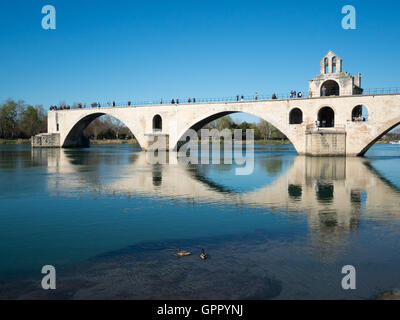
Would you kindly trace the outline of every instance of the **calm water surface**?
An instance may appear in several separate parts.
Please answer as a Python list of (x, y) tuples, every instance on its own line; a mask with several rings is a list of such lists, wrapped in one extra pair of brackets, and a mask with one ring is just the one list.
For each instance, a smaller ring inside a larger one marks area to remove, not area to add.
[[(165, 299), (247, 299), (368, 299), (384, 291), (400, 287), (400, 147), (395, 145), (377, 145), (370, 150), (366, 158), (310, 158), (298, 156), (291, 146), (256, 146), (254, 174), (247, 176), (235, 176), (235, 165), (151, 165), (146, 162), (146, 154), (134, 145), (93, 146), (89, 149), (49, 150), (43, 149), (31, 150), (29, 145), (0, 145), (0, 298), (65, 298), (88, 299), (104, 298)], [(48, 263), (57, 268), (57, 291), (50, 293), (40, 289), (41, 267)], [(341, 267), (348, 264), (355, 265), (357, 272), (357, 291), (341, 290)], [(189, 258), (177, 258), (174, 254), (177, 247), (194, 252)], [(203, 247), (211, 258), (204, 262), (198, 257)]]

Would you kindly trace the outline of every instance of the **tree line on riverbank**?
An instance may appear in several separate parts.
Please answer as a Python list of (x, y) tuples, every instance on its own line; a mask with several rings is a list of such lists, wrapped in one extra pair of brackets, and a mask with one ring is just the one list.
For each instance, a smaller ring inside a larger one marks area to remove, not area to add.
[(250, 129), (254, 130), (254, 140), (263, 141), (271, 141), (280, 142), (284, 143), (289, 141), (286, 136), (275, 127), (267, 122), (261, 119), (258, 123), (249, 123), (245, 121), (241, 122), (236, 122), (229, 116), (225, 116), (207, 125), (206, 128), (215, 128), (221, 131), (221, 130), (228, 129), (232, 131), (236, 129), (241, 129), (242, 131), (243, 139), (245, 136), (246, 129)]
[(9, 99), (0, 105), (0, 139), (26, 139), (38, 133), (47, 131), (47, 115), (42, 105), (33, 106), (28, 104), (21, 100), (17, 101)]

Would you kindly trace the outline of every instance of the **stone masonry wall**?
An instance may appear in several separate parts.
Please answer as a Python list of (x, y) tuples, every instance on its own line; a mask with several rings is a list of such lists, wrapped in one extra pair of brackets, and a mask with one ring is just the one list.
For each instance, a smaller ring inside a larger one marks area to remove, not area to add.
[(310, 132), (306, 134), (306, 154), (314, 156), (346, 156), (346, 132), (332, 132), (320, 130), (321, 131), (316, 131)]
[(58, 133), (43, 133), (45, 134), (40, 134), (32, 137), (31, 140), (31, 144), (33, 148), (55, 148), (60, 147), (60, 134)]

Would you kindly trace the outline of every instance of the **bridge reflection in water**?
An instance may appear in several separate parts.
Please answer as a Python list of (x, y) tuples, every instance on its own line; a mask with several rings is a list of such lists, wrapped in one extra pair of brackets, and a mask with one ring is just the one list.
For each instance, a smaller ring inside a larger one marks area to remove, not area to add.
[[(380, 160), (364, 158), (313, 158), (298, 156), (288, 149), (269, 150), (267, 146), (255, 151), (255, 173), (247, 177), (234, 176), (234, 165), (148, 165), (145, 152), (136, 152), (130, 147), (101, 146), (86, 150), (36, 149), (31, 151), (33, 160), (48, 173), (46, 179), (49, 198), (62, 199), (62, 204), (68, 206), (68, 196), (72, 205), (62, 211), (68, 243), (89, 226), (96, 225), (89, 233), (99, 247), (84, 241), (79, 242), (77, 251), (87, 248), (87, 256), (92, 257), (87, 267), (79, 265), (79, 272), (71, 271), (63, 274), (62, 280), (74, 283), (94, 283), (87, 288), (73, 288), (67, 293), (79, 298), (110, 298), (122, 293), (131, 298), (224, 299), (255, 298), (367, 298), (386, 290), (398, 287), (399, 248), (398, 244), (400, 219), (400, 192), (396, 178), (391, 182), (373, 168), (379, 168)], [(341, 268), (348, 263), (357, 266), (357, 291), (344, 291), (341, 287)], [(204, 264), (196, 254), (186, 259), (176, 259), (174, 254), (177, 247), (187, 248), (194, 253), (205, 247), (211, 258)], [(69, 224), (69, 208), (75, 220), (88, 216), (86, 210), (96, 210), (77, 232)], [(124, 239), (109, 247), (110, 238), (119, 238), (120, 234)], [(115, 205), (105, 208), (101, 198)], [(123, 225), (113, 223), (112, 219), (121, 220)], [(383, 164), (387, 167), (391, 160), (386, 159)], [(57, 289), (60, 295), (68, 289)], [(390, 174), (396, 174), (396, 170), (390, 169)], [(106, 233), (111, 228), (117, 232)], [(91, 205), (98, 198), (100, 203)], [(64, 248), (75, 248), (70, 244)]]
[[(132, 153), (125, 162), (118, 157), (97, 157), (95, 150), (84, 152), (80, 150), (48, 149), (32, 149), (33, 158), (42, 161), (48, 161), (48, 172), (57, 175), (49, 181), (49, 188), (52, 192), (67, 195), (71, 193), (83, 191), (98, 192), (104, 194), (115, 194), (143, 196), (152, 198), (201, 203), (231, 204), (237, 206), (260, 208), (265, 208), (267, 213), (279, 208), (289, 215), (298, 215), (300, 211), (306, 213), (309, 227), (321, 237), (329, 237), (345, 232), (350, 232), (358, 228), (361, 215), (365, 218), (380, 219), (381, 212), (385, 212), (385, 217), (400, 218), (400, 190), (388, 180), (382, 177), (372, 166), (369, 159), (362, 158), (326, 157), (312, 157), (296, 156), (289, 159), (288, 169), (270, 183), (252, 190), (238, 191), (234, 188), (214, 181), (207, 175), (207, 166), (174, 164), (160, 165), (151, 165), (146, 161), (147, 153), (143, 152)], [(97, 176), (81, 174), (73, 175), (91, 168), (95, 168), (101, 174)], [(108, 163), (112, 164), (113, 172), (106, 172), (110, 167), (100, 168)], [(219, 168), (227, 168), (231, 165), (224, 165)], [(62, 179), (57, 179), (58, 174), (62, 175)], [(254, 176), (249, 176), (250, 182)]]

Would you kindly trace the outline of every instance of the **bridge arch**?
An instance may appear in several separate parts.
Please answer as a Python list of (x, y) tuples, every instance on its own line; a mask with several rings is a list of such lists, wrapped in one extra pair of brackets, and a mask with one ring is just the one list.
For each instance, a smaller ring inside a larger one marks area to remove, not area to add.
[(400, 124), (400, 116), (388, 122), (384, 126), (380, 126), (376, 132), (374, 129), (375, 134), (371, 136), (368, 137), (368, 141), (367, 142), (362, 148), (359, 154), (357, 155), (362, 156), (364, 156), (367, 151), (379, 140), (385, 135)]
[(66, 133), (64, 137), (61, 137), (61, 147), (65, 148), (76, 147), (89, 147), (89, 139), (84, 136), (84, 131), (88, 126), (91, 123), (96, 119), (102, 116), (107, 115), (119, 121), (125, 125), (131, 132), (138, 142), (141, 147), (141, 144), (139, 140), (140, 134), (137, 130), (126, 124), (124, 119), (121, 118), (118, 114), (110, 113), (105, 110), (100, 110), (87, 114), (87, 113), (81, 116), (77, 119), (70, 123), (73, 123), (70, 128), (62, 129)]
[(195, 118), (184, 126), (184, 128), (179, 131), (174, 141), (169, 141), (171, 142), (170, 146), (174, 145), (173, 146), (173, 150), (177, 151), (180, 147), (181, 139), (186, 134), (188, 130), (192, 129), (197, 131), (209, 123), (220, 118), (231, 114), (240, 113), (246, 113), (257, 117), (268, 122), (276, 128), (290, 140), (296, 150), (296, 151), (301, 150), (297, 144), (297, 140), (292, 135), (287, 121), (279, 121), (279, 119), (276, 119), (268, 113), (255, 110), (250, 107), (248, 108), (250, 109), (238, 107), (236, 110), (233, 108), (229, 110), (224, 110), (218, 111), (214, 110), (210, 112), (205, 113)]

